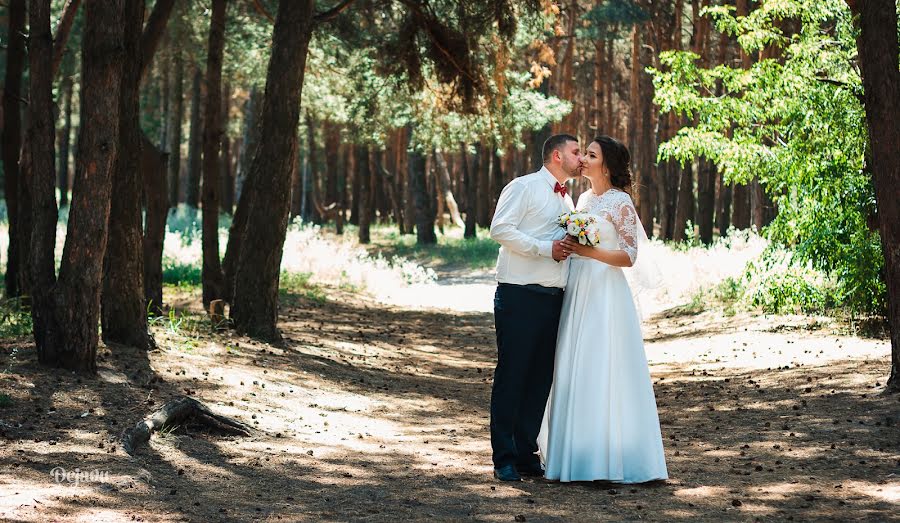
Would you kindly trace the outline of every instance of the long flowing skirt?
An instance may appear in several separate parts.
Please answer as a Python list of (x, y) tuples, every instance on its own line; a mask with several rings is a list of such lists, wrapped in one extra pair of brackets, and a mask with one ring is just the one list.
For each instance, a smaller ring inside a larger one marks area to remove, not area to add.
[(569, 481), (605, 480), (626, 483), (637, 483), (668, 478), (655, 398), (645, 353), (639, 319), (631, 292), (622, 270), (596, 261), (582, 258), (572, 258), (563, 304), (558, 337), (553, 386), (544, 419), (539, 444), (547, 479)]

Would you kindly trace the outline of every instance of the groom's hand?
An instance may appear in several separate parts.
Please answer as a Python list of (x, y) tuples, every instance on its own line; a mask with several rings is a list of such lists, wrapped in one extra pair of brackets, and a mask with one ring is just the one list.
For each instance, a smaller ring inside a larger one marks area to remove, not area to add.
[(566, 248), (563, 240), (557, 240), (553, 242), (552, 249), (552, 257), (555, 261), (559, 262), (564, 260), (570, 255), (570, 250)]

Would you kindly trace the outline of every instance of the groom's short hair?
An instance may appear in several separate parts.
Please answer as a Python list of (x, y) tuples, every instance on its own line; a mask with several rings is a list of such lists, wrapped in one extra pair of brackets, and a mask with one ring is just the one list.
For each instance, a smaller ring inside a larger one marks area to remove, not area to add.
[(558, 134), (550, 136), (544, 143), (542, 150), (542, 157), (544, 164), (549, 163), (550, 160), (554, 151), (560, 148), (570, 141), (578, 142), (577, 138), (569, 134)]

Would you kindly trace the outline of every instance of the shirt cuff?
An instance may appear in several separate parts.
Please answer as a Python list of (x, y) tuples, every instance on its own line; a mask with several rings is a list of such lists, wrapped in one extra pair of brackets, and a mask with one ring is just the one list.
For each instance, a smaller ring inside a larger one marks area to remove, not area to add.
[(553, 241), (541, 241), (539, 244), (539, 250), (538, 254), (543, 257), (552, 258), (552, 251)]

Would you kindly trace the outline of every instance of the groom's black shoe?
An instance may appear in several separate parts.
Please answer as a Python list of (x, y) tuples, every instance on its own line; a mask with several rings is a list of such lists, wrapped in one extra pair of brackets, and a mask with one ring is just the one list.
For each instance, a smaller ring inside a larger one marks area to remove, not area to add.
[(494, 477), (502, 481), (521, 481), (521, 476), (513, 465), (505, 465), (494, 469)]
[(534, 464), (521, 465), (517, 465), (516, 468), (517, 472), (522, 476), (540, 477), (544, 476), (544, 470), (542, 466), (538, 463), (532, 463)]

